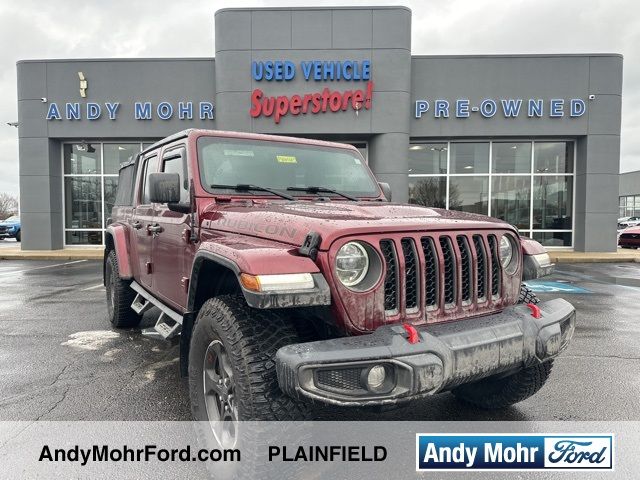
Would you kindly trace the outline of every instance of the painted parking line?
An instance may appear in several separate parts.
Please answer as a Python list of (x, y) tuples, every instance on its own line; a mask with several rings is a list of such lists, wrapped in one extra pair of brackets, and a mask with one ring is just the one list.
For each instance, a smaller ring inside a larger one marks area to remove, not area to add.
[(89, 287), (80, 290), (83, 291), (89, 291), (97, 289), (104, 286), (101, 282), (100, 284)]
[(526, 284), (534, 293), (570, 293), (579, 294), (592, 293), (590, 290), (568, 283), (556, 281), (531, 281)]
[(86, 262), (88, 261), (84, 258), (83, 260), (79, 260), (58, 264), (36, 267), (28, 269), (13, 271), (4, 272), (0, 272), (0, 277), (4, 277), (34, 271), (44, 269), (59, 267)]

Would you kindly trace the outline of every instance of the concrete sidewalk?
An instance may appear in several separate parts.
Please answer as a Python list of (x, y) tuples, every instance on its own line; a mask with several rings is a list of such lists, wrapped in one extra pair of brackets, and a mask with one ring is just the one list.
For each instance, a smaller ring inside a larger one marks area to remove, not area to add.
[(640, 263), (640, 250), (621, 249), (616, 252), (585, 252), (563, 251), (552, 250), (548, 252), (552, 262), (557, 263), (606, 263), (635, 262)]
[(58, 250), (37, 250), (25, 251), (21, 250), (19, 246), (3, 246), (0, 250), (0, 260), (11, 260), (9, 259), (22, 260), (28, 259), (35, 260), (77, 260), (81, 259), (98, 260), (103, 259), (104, 251), (102, 247), (90, 248), (69, 248)]
[[(5, 259), (61, 260), (75, 260), (80, 259), (99, 260), (103, 258), (103, 249), (99, 247), (89, 248), (68, 248), (60, 250), (21, 251), (19, 246), (13, 246), (0, 248), (0, 260)], [(640, 250), (618, 249), (618, 252), (595, 252), (549, 251), (552, 262), (557, 263), (606, 263), (635, 262), (640, 263)]]

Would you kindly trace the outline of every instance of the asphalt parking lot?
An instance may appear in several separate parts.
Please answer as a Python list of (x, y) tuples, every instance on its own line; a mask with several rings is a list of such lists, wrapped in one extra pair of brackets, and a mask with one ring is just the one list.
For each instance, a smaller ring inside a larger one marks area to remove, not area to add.
[[(190, 420), (186, 381), (179, 376), (178, 347), (138, 331), (112, 331), (106, 317), (105, 293), (101, 281), (101, 263), (93, 261), (24, 261), (2, 260), (0, 264), (0, 420)], [(394, 411), (326, 410), (321, 417), (328, 419), (469, 420), (640, 420), (640, 315), (640, 264), (623, 264), (587, 264), (561, 265), (553, 276), (533, 285), (543, 300), (562, 296), (575, 305), (578, 311), (577, 329), (570, 348), (557, 360), (550, 381), (536, 396), (511, 408), (496, 412), (487, 412), (466, 407), (449, 394), (440, 395)], [(143, 326), (153, 325), (153, 310), (143, 319)]]

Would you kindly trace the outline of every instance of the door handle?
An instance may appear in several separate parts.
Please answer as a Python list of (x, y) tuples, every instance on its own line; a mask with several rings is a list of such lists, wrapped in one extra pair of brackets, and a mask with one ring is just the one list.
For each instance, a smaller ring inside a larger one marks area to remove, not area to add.
[(153, 224), (155, 225), (148, 225), (147, 227), (147, 231), (155, 235), (159, 234), (160, 233), (164, 230), (163, 227), (158, 224)]
[(137, 221), (136, 221), (132, 223), (131, 222), (131, 226), (135, 229), (140, 229), (142, 226), (141, 222)]

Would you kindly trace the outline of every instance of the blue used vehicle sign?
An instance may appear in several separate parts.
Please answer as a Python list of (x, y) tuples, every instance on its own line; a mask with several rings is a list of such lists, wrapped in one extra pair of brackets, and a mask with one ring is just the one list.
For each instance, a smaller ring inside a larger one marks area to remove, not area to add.
[(550, 434), (417, 434), (416, 441), (417, 471), (499, 470), (519, 470), (523, 471), (536, 470), (613, 470), (613, 434), (568, 434), (564, 435)]

